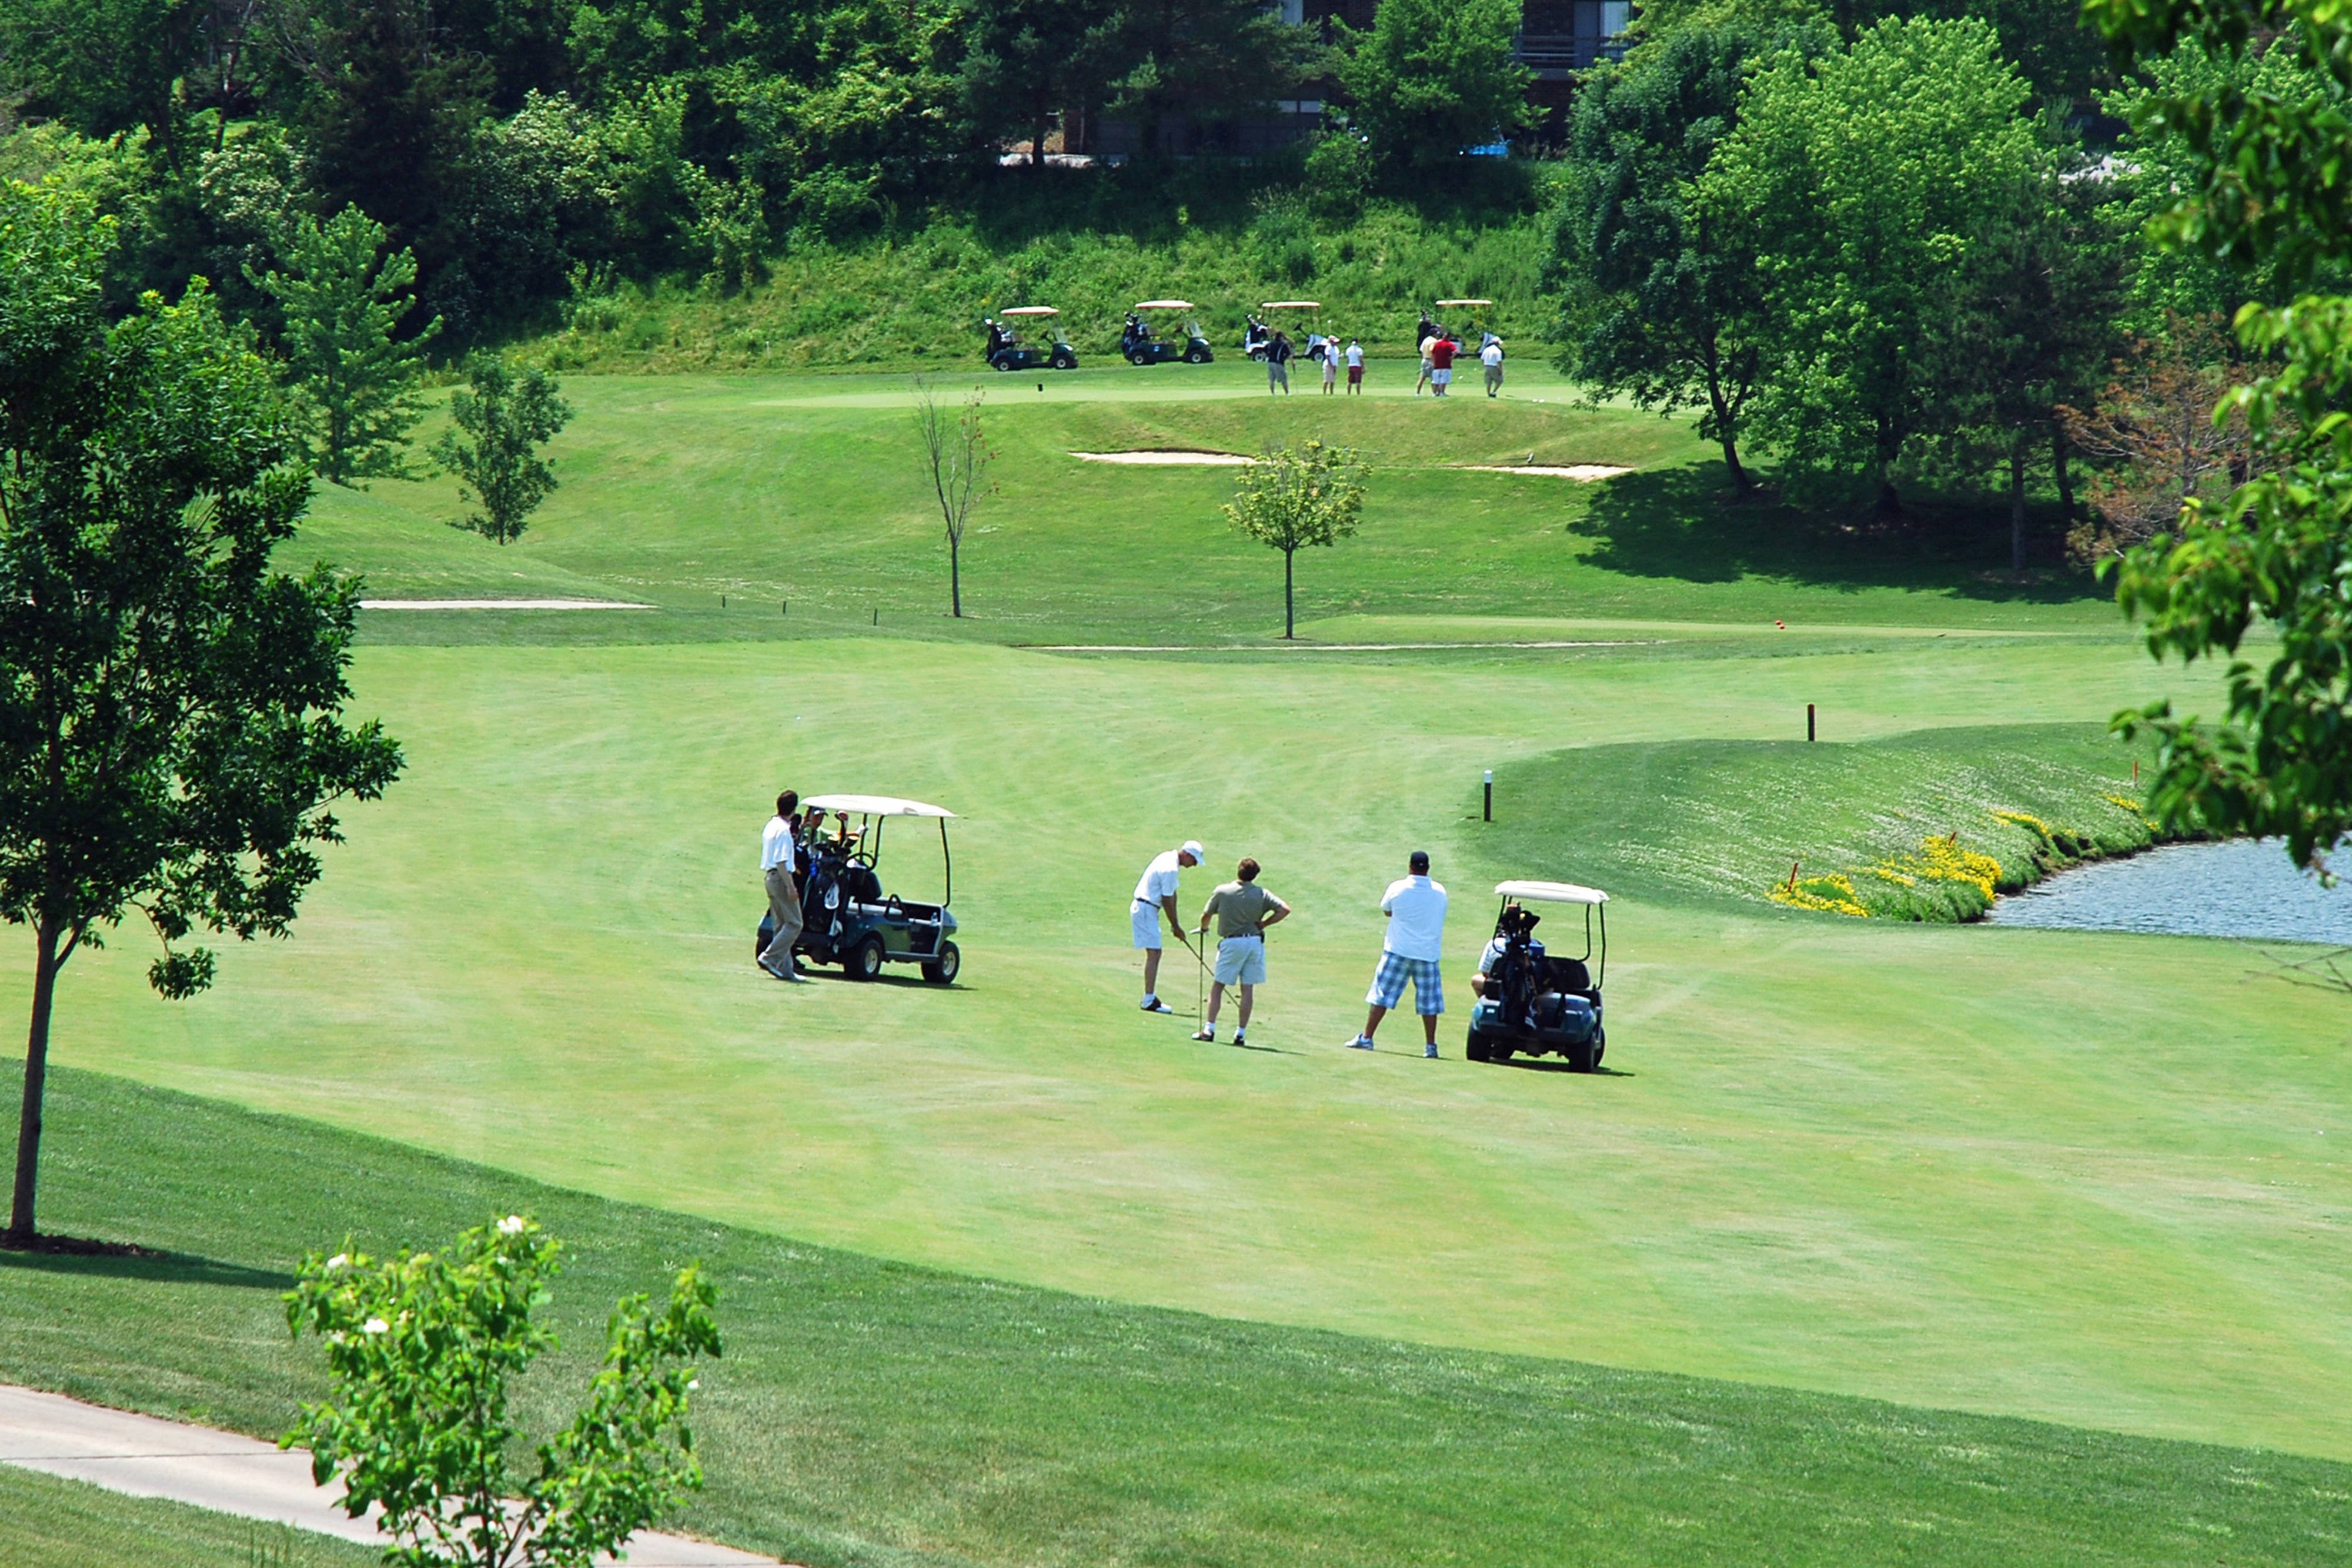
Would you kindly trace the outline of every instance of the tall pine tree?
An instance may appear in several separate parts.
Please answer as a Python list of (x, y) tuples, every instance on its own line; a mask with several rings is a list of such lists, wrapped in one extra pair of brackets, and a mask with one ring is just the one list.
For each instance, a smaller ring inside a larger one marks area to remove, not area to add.
[(289, 247), (289, 273), (273, 272), (252, 280), (283, 309), (285, 343), (298, 393), (315, 427), (319, 471), (329, 480), (348, 486), (358, 476), (401, 475), (410, 430), (423, 413), (414, 384), (425, 345), (441, 327), (437, 318), (405, 341), (397, 337), (398, 323), (411, 311), (417, 265), (408, 249), (379, 260), (388, 232), (354, 206), (349, 206), (324, 225), (306, 215), (296, 226)]

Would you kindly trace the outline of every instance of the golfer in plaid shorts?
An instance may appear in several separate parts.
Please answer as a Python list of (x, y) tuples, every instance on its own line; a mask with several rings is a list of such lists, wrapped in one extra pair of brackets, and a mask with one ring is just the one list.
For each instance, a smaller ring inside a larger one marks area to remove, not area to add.
[(1364, 1030), (1347, 1044), (1349, 1049), (1373, 1051), (1375, 1032), (1383, 1017), (1399, 1004), (1410, 979), (1425, 1035), (1424, 1057), (1437, 1058), (1436, 1027), (1444, 1008), (1440, 959), (1447, 895), (1443, 886), (1431, 880), (1427, 852), (1414, 851), (1409, 860), (1410, 875), (1390, 884), (1381, 905), (1389, 921), (1383, 952), (1368, 998), (1370, 1009)]

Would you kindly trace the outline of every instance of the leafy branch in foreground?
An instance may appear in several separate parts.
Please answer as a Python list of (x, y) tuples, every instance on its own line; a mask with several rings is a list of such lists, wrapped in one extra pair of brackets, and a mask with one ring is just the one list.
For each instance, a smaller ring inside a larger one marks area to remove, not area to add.
[[(2168, 825), (2282, 837), (2297, 863), (2326, 871), (2326, 857), (2352, 828), (2352, 420), (2344, 389), (2352, 384), (2352, 297), (2303, 291), (2284, 306), (2242, 305), (2234, 322), (2242, 343), (2277, 368), (2225, 395), (2216, 420), (2242, 416), (2260, 471), (2219, 505), (2189, 497), (2176, 529), (2132, 550), (2113, 567), (2121, 607), (2147, 619), (2147, 644), (2156, 656), (2228, 657), (2226, 715), (2217, 727), (2178, 716), (2162, 701), (2116, 716), (2121, 733), (2153, 732), (2161, 746), (2148, 805)], [(2326, 90), (2285, 97), (2247, 90), (2231, 79), (2191, 81), (2145, 101), (2139, 132), (2175, 138), (2190, 152), (2192, 179), (2150, 225), (2158, 240), (2270, 270), (2283, 289), (2304, 288), (2352, 258), (2352, 197), (2340, 175), (2352, 152), (2352, 121), (2341, 107), (2352, 89), (2352, 15), (2340, 7), (2246, 0), (2089, 0), (2084, 11), (2123, 55), (2159, 57), (2191, 40), (2216, 56), (2287, 51)], [(2258, 622), (2276, 633), (2264, 665), (2240, 654)]]
[(640, 1293), (622, 1299), (609, 1317), (604, 1363), (571, 1422), (536, 1444), (531, 1472), (517, 1476), (509, 1460), (523, 1436), (509, 1412), (511, 1385), (556, 1338), (532, 1313), (549, 1300), (546, 1282), (557, 1270), (561, 1246), (527, 1218), (514, 1216), (464, 1232), (442, 1253), (405, 1251), (382, 1262), (351, 1249), (303, 1260), (297, 1289), (286, 1295), (289, 1327), (324, 1341), (334, 1397), (309, 1406), (280, 1446), (308, 1445), (319, 1484), (341, 1477), (351, 1517), (382, 1507), (380, 1528), (398, 1543), (387, 1555), (408, 1568), (583, 1568), (655, 1521), (703, 1479), (687, 1420), (696, 1358), (720, 1354), (713, 1289), (692, 1265), (678, 1273), (665, 1303)]

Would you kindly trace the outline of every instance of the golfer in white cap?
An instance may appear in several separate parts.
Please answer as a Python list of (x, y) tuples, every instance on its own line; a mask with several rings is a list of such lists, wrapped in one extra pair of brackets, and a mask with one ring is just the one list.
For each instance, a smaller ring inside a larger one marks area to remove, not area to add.
[(1148, 1012), (1171, 1013), (1175, 1010), (1157, 998), (1156, 982), (1161, 954), (1160, 921), (1163, 915), (1169, 926), (1183, 943), (1183, 924), (1178, 908), (1179, 870), (1202, 864), (1205, 852), (1198, 841), (1187, 840), (1181, 847), (1160, 853), (1151, 861), (1136, 887), (1130, 908), (1134, 946), (1145, 953), (1141, 1009)]

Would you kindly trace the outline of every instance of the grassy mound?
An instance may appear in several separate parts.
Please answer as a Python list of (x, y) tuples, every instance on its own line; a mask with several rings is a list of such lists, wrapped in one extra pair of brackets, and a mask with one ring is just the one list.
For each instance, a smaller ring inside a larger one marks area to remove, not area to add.
[(68, 1070), (52, 1081), (50, 1224), (169, 1249), (162, 1260), (0, 1256), (0, 1376), (273, 1434), (320, 1385), (314, 1353), (288, 1343), (278, 1298), (299, 1250), (351, 1234), (370, 1249), (436, 1240), (494, 1211), (529, 1209), (573, 1246), (553, 1309), (569, 1346), (530, 1390), (538, 1404), (583, 1377), (603, 1306), (693, 1256), (719, 1281), (728, 1355), (705, 1375), (697, 1422), (710, 1483), (682, 1522), (696, 1531), (813, 1563), (1166, 1564), (1686, 1563), (2312, 1563), (2352, 1539), (2352, 1466), (1754, 1386), (1427, 1347), (1121, 1305), (894, 1264), (574, 1194), (377, 1141)]
[(740, 295), (676, 284), (609, 286), (574, 298), (563, 327), (535, 348), (539, 358), (557, 370), (651, 371), (978, 363), (981, 316), (1009, 305), (1044, 303), (1062, 309), (1061, 326), (1082, 357), (1114, 358), (1124, 313), (1138, 300), (1173, 297), (1192, 300), (1219, 357), (1238, 357), (1244, 314), (1263, 300), (1312, 298), (1324, 305), (1323, 329), (1360, 337), (1376, 353), (1411, 353), (1419, 312), (1439, 298), (1492, 298), (1494, 308), (1474, 312), (1478, 323), (1502, 333), (1531, 366), (1548, 356), (1541, 338), (1549, 312), (1538, 297), (1545, 235), (1536, 216), (1505, 211), (1470, 218), (1428, 217), (1398, 204), (1376, 204), (1352, 223), (1336, 224), (1279, 200), (1234, 219), (1192, 222), (1188, 204), (1173, 201), (1159, 213), (1166, 222), (1144, 232), (947, 221), (901, 240), (797, 246), (777, 261), (767, 282)]
[(1928, 730), (1856, 744), (1696, 740), (1581, 748), (1520, 762), (1498, 772), (1497, 789), (1510, 804), (1500, 852), (1535, 863), (1588, 864), (1609, 885), (1759, 901), (1855, 917), (1955, 922), (1980, 915), (1998, 892), (2012, 892), (2079, 860), (2134, 852), (2154, 841), (2131, 782), (2134, 753), (2095, 726)]

